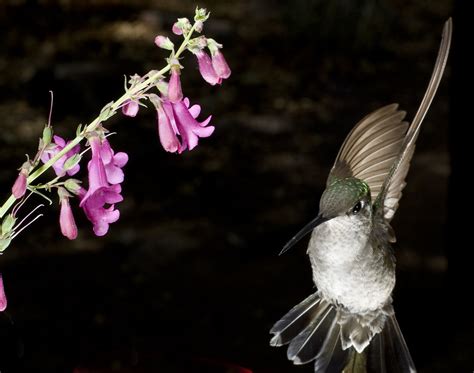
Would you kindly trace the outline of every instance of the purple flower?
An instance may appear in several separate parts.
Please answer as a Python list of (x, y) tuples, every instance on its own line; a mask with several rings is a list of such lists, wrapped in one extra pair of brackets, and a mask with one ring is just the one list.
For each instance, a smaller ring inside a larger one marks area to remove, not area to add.
[[(70, 177), (71, 176), (77, 173), (80, 169), (80, 165), (77, 164), (68, 170), (64, 172), (64, 165), (67, 160), (74, 155), (79, 153), (80, 149), (80, 145), (77, 145), (74, 147), (63, 156), (60, 158), (53, 164), (53, 168), (57, 176), (63, 176), (67, 173)], [(41, 156), (42, 163), (46, 163), (65, 147), (70, 143), (70, 141), (66, 142), (64, 139), (56, 135), (52, 138), (54, 139), (54, 143), (50, 144)]]
[[(209, 137), (213, 132), (215, 128), (212, 126), (207, 126), (213, 116), (210, 116), (202, 122), (198, 122), (196, 119), (200, 113), (201, 109), (200, 105), (194, 105), (190, 107), (190, 103), (188, 97), (183, 100), (176, 103), (172, 103), (165, 99), (158, 108), (158, 122), (160, 141), (166, 151), (182, 153), (186, 149), (191, 150), (197, 146), (200, 137)], [(181, 141), (178, 138), (179, 134)]]
[[(106, 234), (110, 224), (118, 220), (120, 215), (119, 211), (114, 209), (114, 204), (122, 201), (121, 190), (120, 183), (124, 180), (124, 175), (121, 169), (128, 161), (128, 156), (122, 152), (115, 154), (106, 139), (102, 140), (97, 136), (89, 138), (89, 142), (92, 152), (92, 158), (88, 165), (88, 170), (89, 190), (80, 189), (79, 194), (81, 200), (80, 205), (84, 210), (87, 217), (93, 224), (94, 233), (98, 236), (102, 236)], [(108, 207), (104, 207), (107, 203)]]
[(5, 293), (4, 287), (3, 278), (2, 274), (0, 274), (0, 312), (2, 312), (6, 309), (7, 305), (7, 299)]
[(133, 100), (127, 100), (125, 104), (122, 107), (122, 113), (127, 116), (131, 117), (135, 117), (137, 114), (139, 110), (139, 104), (137, 101)]
[(215, 70), (212, 63), (210, 56), (202, 50), (198, 50), (195, 54), (198, 60), (199, 70), (203, 79), (207, 82), (212, 85), (221, 84), (222, 80), (218, 75)]
[(223, 79), (227, 79), (231, 74), (231, 71), (225, 59), (223, 54), (217, 49), (215, 53), (212, 54), (212, 65), (215, 71), (219, 78)]
[(13, 196), (17, 199), (23, 197), (26, 192), (27, 182), (27, 172), (22, 168), (12, 188), (12, 192)]
[(180, 75), (180, 70), (179, 66), (173, 66), (171, 69), (171, 76), (169, 81), (168, 90), (168, 96), (169, 100), (173, 103), (175, 103), (182, 100), (183, 99), (183, 95), (181, 86)]
[(60, 196), (60, 202), (61, 206), (60, 215), (60, 223), (61, 233), (66, 237), (71, 240), (73, 240), (77, 238), (78, 231), (70, 205), (69, 200), (69, 196), (67, 192), (64, 188), (59, 188), (58, 192)]

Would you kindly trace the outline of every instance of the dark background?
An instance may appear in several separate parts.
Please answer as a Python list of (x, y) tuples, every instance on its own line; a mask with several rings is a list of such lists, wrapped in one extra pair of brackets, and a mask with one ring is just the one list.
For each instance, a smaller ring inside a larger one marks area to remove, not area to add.
[[(240, 366), (255, 372), (312, 372), (312, 365), (294, 367), (286, 359), (286, 350), (269, 348), (269, 327), (291, 308), (313, 291), (310, 267), (305, 251), (307, 239), (281, 258), (277, 255), (283, 244), (315, 214), (328, 171), (346, 134), (361, 117), (381, 106), (398, 101), (411, 120), (425, 91), (437, 53), (443, 22), (454, 14), (454, 47), (445, 76), (422, 129), (401, 205), (393, 224), (397, 234), (398, 283), (393, 297), (399, 321), (419, 372), (470, 372), (474, 367), (472, 356), (474, 326), (467, 298), (473, 297), (469, 270), (472, 248), (469, 194), (473, 189), (466, 185), (468, 127), (472, 125), (470, 93), (464, 94), (471, 59), (467, 58), (467, 2), (387, 0), (208, 1), (198, 3), (211, 9), (211, 19), (205, 24), (205, 34), (224, 44), (224, 52), (233, 74), (221, 87), (210, 87), (200, 78), (193, 55), (186, 55), (182, 77), (184, 94), (203, 106), (203, 116), (214, 114), (215, 134), (189, 153), (178, 156), (164, 152), (159, 143), (154, 110), (141, 110), (136, 120), (117, 115), (106, 126), (119, 134), (110, 139), (115, 149), (129, 152), (120, 221), (112, 225), (108, 235), (97, 239), (76, 205), (75, 215), (81, 230), (77, 240), (70, 242), (59, 234), (57, 201), (41, 210), (45, 215), (13, 242), (0, 259), (8, 301), (7, 311), (0, 315), (0, 372), (245, 372)], [(168, 34), (176, 17), (192, 17), (196, 3), (189, 1), (17, 1), (0, 1), (0, 177), (2, 198), (6, 198), (26, 153), (32, 154), (49, 109), (49, 89), (55, 92), (53, 123), (56, 133), (71, 138), (78, 123), (89, 123), (105, 104), (123, 93), (123, 76), (160, 68), (166, 54), (152, 44), (156, 33)]]

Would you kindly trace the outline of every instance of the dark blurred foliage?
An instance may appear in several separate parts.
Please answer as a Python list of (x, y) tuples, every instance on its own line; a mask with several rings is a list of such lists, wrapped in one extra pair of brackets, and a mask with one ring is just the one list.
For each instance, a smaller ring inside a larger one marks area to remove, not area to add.
[[(198, 74), (193, 55), (184, 59), (183, 88), (186, 95), (203, 106), (203, 115), (213, 114), (217, 132), (192, 152), (177, 156), (163, 152), (158, 142), (155, 113), (143, 109), (135, 120), (117, 115), (107, 126), (118, 134), (110, 139), (115, 148), (129, 153), (120, 219), (103, 239), (93, 236), (89, 223), (76, 211), (81, 236), (72, 243), (59, 236), (57, 201), (41, 209), (45, 215), (13, 243), (0, 260), (9, 303), (8, 309), (0, 318), (0, 371), (81, 372), (244, 372), (239, 366), (258, 372), (312, 372), (312, 366), (292, 367), (283, 349), (270, 349), (268, 329), (281, 315), (313, 291), (310, 268), (305, 252), (306, 240), (281, 258), (276, 255), (286, 240), (317, 213), (318, 200), (335, 155), (346, 134), (361, 117), (383, 105), (398, 101), (412, 119), (426, 87), (436, 55), (443, 23), (453, 13), (453, 1), (364, 0), (208, 1), (199, 3), (213, 11), (204, 33), (224, 44), (224, 53), (234, 73), (221, 87), (208, 87)], [(103, 105), (122, 94), (124, 74), (142, 73), (162, 66), (165, 54), (152, 44), (156, 33), (169, 34), (174, 18), (193, 15), (195, 4), (190, 1), (0, 1), (0, 113), (1, 121), (0, 150), (2, 198), (6, 198), (25, 153), (32, 152), (49, 111), (49, 90), (54, 90), (53, 124), (58, 135), (73, 136), (76, 125), (92, 120)], [(471, 356), (473, 323), (468, 311), (458, 310), (462, 324), (452, 324), (462, 298), (447, 285), (447, 254), (452, 248), (452, 236), (446, 236), (448, 178), (451, 170), (448, 144), (451, 62), (438, 94), (424, 124), (400, 208), (393, 224), (397, 234), (398, 282), (394, 297), (399, 321), (420, 372), (471, 371), (474, 367)]]

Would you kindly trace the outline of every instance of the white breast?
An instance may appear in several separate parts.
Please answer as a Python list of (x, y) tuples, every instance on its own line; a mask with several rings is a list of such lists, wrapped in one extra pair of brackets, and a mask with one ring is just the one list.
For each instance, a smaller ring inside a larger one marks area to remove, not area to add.
[(375, 250), (370, 246), (369, 238), (371, 226), (351, 216), (342, 216), (333, 219), (316, 227), (312, 234), (308, 249), (312, 266), (314, 282), (325, 298), (334, 303), (341, 304), (354, 313), (361, 313), (382, 307), (388, 300), (395, 284), (394, 266), (387, 265), (386, 258), (387, 253), (382, 250)]

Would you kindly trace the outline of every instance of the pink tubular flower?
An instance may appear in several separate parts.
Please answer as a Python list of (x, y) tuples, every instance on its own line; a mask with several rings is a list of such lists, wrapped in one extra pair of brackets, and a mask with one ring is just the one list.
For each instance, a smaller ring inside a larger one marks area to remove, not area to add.
[[(186, 149), (192, 150), (198, 143), (199, 137), (209, 137), (213, 132), (215, 128), (212, 126), (207, 126), (213, 116), (210, 116), (202, 122), (198, 122), (196, 119), (200, 113), (201, 107), (197, 104), (190, 107), (190, 103), (188, 97), (183, 100), (176, 103), (172, 103), (168, 100), (164, 100), (158, 108), (158, 125), (160, 141), (166, 151), (182, 153)], [(178, 138), (178, 134), (181, 138), (181, 143)]]
[[(70, 177), (71, 176), (77, 173), (80, 169), (80, 165), (78, 163), (70, 169), (64, 172), (64, 165), (67, 160), (74, 155), (79, 153), (80, 149), (80, 145), (76, 145), (62, 157), (53, 164), (53, 168), (57, 176), (63, 176), (67, 173)], [(65, 147), (70, 143), (70, 141), (66, 142), (64, 139), (56, 135), (52, 138), (54, 139), (54, 143), (50, 144), (41, 156), (42, 163), (46, 163)]]
[(180, 70), (179, 66), (173, 66), (171, 69), (171, 76), (169, 81), (168, 90), (168, 96), (169, 100), (173, 103), (175, 103), (182, 100), (183, 99), (183, 95), (181, 86), (180, 75)]
[(127, 100), (125, 104), (122, 107), (122, 113), (127, 116), (131, 117), (135, 117), (137, 114), (139, 110), (139, 104), (137, 101), (133, 100)]
[(216, 52), (212, 54), (212, 65), (215, 71), (219, 78), (223, 79), (227, 79), (231, 74), (231, 71), (225, 59), (223, 54), (218, 50)]
[[(173, 127), (170, 120), (163, 107), (165, 103), (157, 108), (158, 122), (158, 129), (160, 142), (164, 149), (166, 151), (174, 153), (178, 151), (181, 145), (177, 137), (177, 131)], [(166, 104), (172, 106), (168, 101)], [(172, 107), (171, 110), (172, 115)]]
[(66, 191), (61, 187), (58, 192), (60, 196), (60, 202), (61, 206), (60, 215), (60, 223), (61, 233), (70, 240), (73, 240), (77, 238), (78, 231), (70, 205), (69, 201), (69, 197)]
[(7, 305), (7, 300), (4, 288), (3, 277), (1, 273), (0, 276), (0, 312), (2, 312), (6, 309)]
[(177, 128), (182, 139), (182, 143), (180, 153), (188, 148), (190, 151), (197, 146), (199, 137), (208, 137), (213, 133), (215, 128), (212, 126), (207, 126), (213, 116), (210, 116), (202, 122), (198, 122), (195, 118), (199, 115), (201, 109), (199, 105), (194, 105), (189, 109), (189, 101), (187, 98), (177, 103), (172, 104), (173, 108), (174, 119), (175, 119)]
[[(120, 182), (125, 178), (121, 169), (128, 161), (128, 156), (122, 152), (115, 154), (106, 139), (102, 140), (97, 136), (89, 138), (89, 142), (92, 152), (92, 158), (88, 165), (88, 170), (89, 190), (80, 189), (79, 194), (81, 200), (80, 205), (84, 210), (87, 217), (93, 224), (94, 233), (98, 236), (102, 236), (106, 234), (110, 224), (118, 220), (120, 215), (119, 211), (114, 209), (114, 204), (122, 201)], [(111, 206), (106, 208), (106, 204)]]
[(27, 171), (26, 171), (22, 168), (12, 188), (12, 192), (13, 196), (17, 199), (23, 197), (26, 192), (27, 182)]
[(203, 79), (207, 82), (212, 85), (221, 84), (222, 80), (218, 75), (215, 70), (212, 63), (211, 59), (208, 54), (201, 50), (198, 50), (195, 54), (198, 60), (199, 70)]

